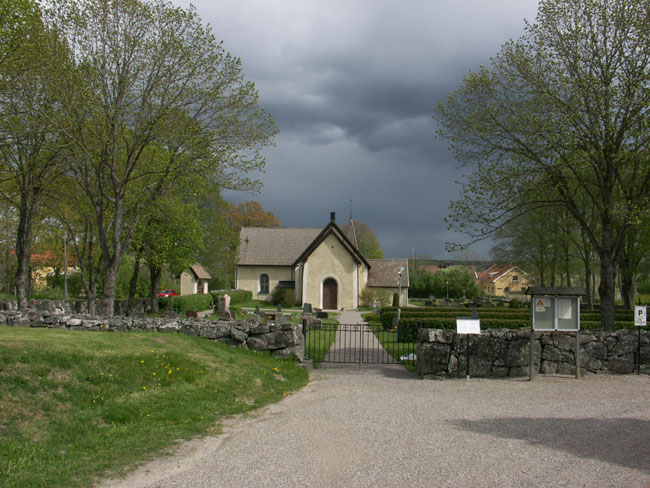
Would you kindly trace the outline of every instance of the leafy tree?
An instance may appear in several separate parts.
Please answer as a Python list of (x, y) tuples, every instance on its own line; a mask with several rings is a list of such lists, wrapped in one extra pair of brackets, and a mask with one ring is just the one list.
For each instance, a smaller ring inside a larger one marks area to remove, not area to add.
[(342, 227), (342, 229), (347, 235), (351, 234), (350, 229), (353, 227), (357, 246), (362, 255), (367, 259), (384, 259), (384, 254), (374, 233), (370, 226), (363, 222), (358, 220), (351, 220)]
[(446, 297), (448, 292), (449, 298), (460, 298), (464, 296), (470, 298), (480, 295), (480, 290), (472, 274), (466, 270), (459, 267), (449, 267), (451, 268), (440, 269), (434, 274), (426, 270), (419, 269), (410, 274), (410, 283), (409, 294), (415, 297), (425, 298), (432, 295), (438, 297)]
[(94, 223), (102, 261), (103, 297), (113, 301), (117, 272), (139, 222), (155, 200), (164, 195), (181, 177), (200, 174), (215, 186), (236, 189), (255, 189), (259, 184), (246, 176), (249, 171), (262, 169), (264, 161), (258, 150), (271, 141), (276, 132), (272, 117), (259, 108), (257, 93), (253, 84), (244, 80), (240, 60), (229, 55), (202, 24), (193, 7), (185, 10), (159, 0), (80, 0), (50, 0), (45, 11), (48, 25), (55, 26), (70, 47), (74, 68), (61, 70), (55, 82), (63, 101), (58, 120), (67, 143), (69, 169), (93, 211)]
[[(170, 195), (157, 203), (142, 221), (134, 241), (138, 250), (144, 257), (149, 268), (151, 308), (153, 312), (158, 312), (158, 301), (157, 297), (160, 287), (160, 279), (164, 267), (168, 266), (175, 276), (193, 264), (203, 247), (203, 235), (196, 205), (189, 203), (183, 204)], [(136, 267), (139, 261), (136, 257)]]
[(0, 196), (16, 208), (18, 220), (15, 244), (17, 266), (15, 281), (18, 306), (22, 310), (26, 305), (26, 289), (29, 283), (29, 270), (34, 223), (36, 215), (51, 184), (62, 171), (61, 142), (56, 133), (56, 127), (51, 120), (58, 107), (58, 101), (53, 93), (49, 82), (53, 66), (65, 66), (66, 62), (56, 32), (43, 25), (40, 10), (36, 4), (30, 1), (0, 0)]
[(436, 113), (441, 135), (449, 139), (456, 156), (470, 171), (463, 184), (463, 200), (451, 204), (450, 226), (476, 238), (490, 235), (509, 220), (534, 209), (560, 205), (565, 208), (577, 222), (600, 259), (600, 295), (603, 329), (613, 329), (616, 269), (632, 224), (647, 211), (650, 204), (650, 133), (647, 129), (648, 111), (650, 107), (650, 2), (638, 0), (542, 0), (535, 24), (527, 24), (525, 34), (519, 39), (505, 44), (489, 66), (468, 75), (459, 89), (439, 103)]
[(240, 204), (228, 203), (228, 208), (226, 214), (228, 224), (233, 231), (238, 234), (242, 227), (259, 227), (272, 228), (281, 227), (281, 223), (274, 215), (272, 211), (264, 211), (260, 203), (256, 201), (248, 201)]

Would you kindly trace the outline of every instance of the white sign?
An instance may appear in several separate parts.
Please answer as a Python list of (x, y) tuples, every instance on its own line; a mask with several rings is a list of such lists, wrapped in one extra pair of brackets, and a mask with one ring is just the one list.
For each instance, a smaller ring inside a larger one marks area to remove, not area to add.
[(642, 327), (647, 325), (647, 311), (646, 306), (635, 306), (635, 325), (638, 326), (642, 326)]
[(558, 319), (569, 320), (573, 319), (572, 309), (572, 305), (573, 301), (570, 299), (558, 299)]
[(535, 311), (538, 312), (544, 312), (551, 307), (551, 303), (550, 298), (541, 298), (537, 297), (539, 298), (535, 298)]
[(481, 334), (480, 327), (480, 319), (458, 318), (457, 321), (457, 334)]

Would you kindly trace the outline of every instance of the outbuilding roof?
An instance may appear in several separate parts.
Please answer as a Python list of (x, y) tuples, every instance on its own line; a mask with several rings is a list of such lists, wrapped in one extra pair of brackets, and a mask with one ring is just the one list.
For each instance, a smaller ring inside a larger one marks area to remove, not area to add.
[(370, 268), (368, 274), (368, 279), (367, 286), (372, 287), (398, 287), (398, 268), (403, 267), (402, 280), (402, 287), (406, 288), (409, 287), (408, 259), (369, 259)]
[(198, 263), (194, 263), (190, 268), (198, 279), (201, 280), (207, 280), (211, 279), (211, 276), (204, 267), (200, 264)]

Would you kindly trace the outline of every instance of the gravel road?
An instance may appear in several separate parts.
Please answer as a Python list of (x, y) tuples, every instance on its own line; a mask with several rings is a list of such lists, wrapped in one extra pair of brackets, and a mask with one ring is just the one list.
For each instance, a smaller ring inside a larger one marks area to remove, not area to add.
[(126, 479), (106, 482), (102, 487), (268, 487), (291, 486), (338, 487), (584, 487), (650, 487), (650, 376), (593, 376), (578, 380), (567, 377), (539, 376), (535, 381), (487, 379), (424, 381), (396, 366), (383, 368), (350, 366), (332, 369), (323, 368), (312, 372), (312, 382), (303, 390), (246, 418), (229, 419), (222, 435), (185, 443), (171, 456), (143, 466)]

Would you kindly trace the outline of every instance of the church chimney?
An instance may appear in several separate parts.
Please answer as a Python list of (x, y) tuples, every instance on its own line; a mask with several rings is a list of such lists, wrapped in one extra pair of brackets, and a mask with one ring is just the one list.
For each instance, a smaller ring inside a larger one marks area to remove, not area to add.
[(331, 222), (335, 222), (335, 212), (330, 212), (330, 214)]

